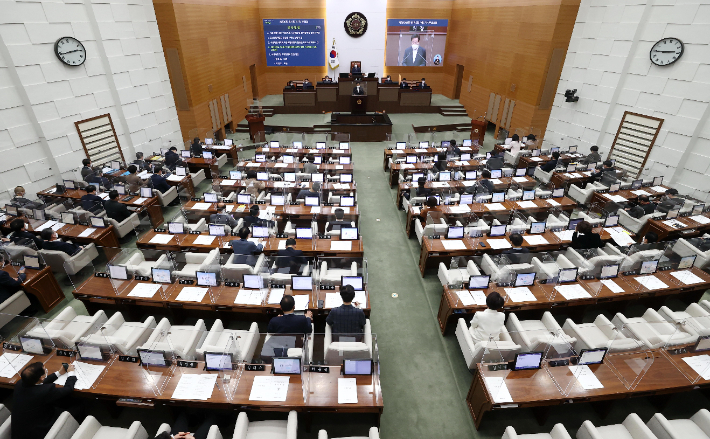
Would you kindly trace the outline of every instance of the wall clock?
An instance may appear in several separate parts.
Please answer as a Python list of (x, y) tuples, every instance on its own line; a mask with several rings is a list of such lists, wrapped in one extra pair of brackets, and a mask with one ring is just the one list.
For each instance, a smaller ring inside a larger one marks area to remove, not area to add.
[(655, 65), (662, 66), (666, 66), (671, 64), (678, 60), (682, 55), (684, 51), (684, 46), (680, 39), (669, 37), (661, 40), (654, 44), (650, 52), (650, 59)]
[(56, 41), (54, 46), (55, 54), (60, 61), (69, 66), (80, 66), (86, 61), (86, 50), (82, 43), (75, 38), (71, 37), (62, 37)]
[(347, 34), (352, 37), (358, 37), (362, 36), (366, 32), (368, 23), (366, 17), (362, 13), (354, 12), (349, 14), (346, 18), (344, 22), (344, 27)]

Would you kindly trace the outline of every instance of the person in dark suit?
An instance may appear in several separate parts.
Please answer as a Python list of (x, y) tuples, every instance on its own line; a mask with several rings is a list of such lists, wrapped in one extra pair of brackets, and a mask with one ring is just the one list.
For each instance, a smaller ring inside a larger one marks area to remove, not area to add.
[(611, 160), (607, 160), (603, 162), (603, 168), (592, 173), (591, 177), (596, 180), (601, 179), (604, 174), (609, 174), (616, 180), (616, 171)]
[(17, 186), (14, 190), (14, 196), (11, 201), (11, 205), (15, 206), (30, 209), (43, 209), (46, 205), (40, 201), (33, 201), (25, 198), (25, 189), (21, 186)]
[(644, 215), (653, 213), (656, 209), (656, 204), (650, 201), (649, 197), (646, 195), (640, 195), (638, 198), (638, 206), (642, 208), (644, 212)]
[(303, 251), (295, 249), (296, 241), (293, 237), (286, 240), (286, 248), (278, 251), (277, 256), (279, 257), (277, 261), (278, 263), (278, 268), (289, 268), (289, 274), (298, 274), (300, 271), (300, 267), (304, 264), (305, 260), (303, 256)]
[(316, 196), (320, 196), (321, 183), (319, 182), (316, 182), (312, 183), (312, 188), (307, 188), (301, 189), (297, 195), (296, 199), (304, 199), (308, 196), (312, 197)]
[(169, 170), (174, 170), (177, 165), (180, 161), (180, 157), (177, 152), (177, 148), (173, 146), (169, 148), (165, 155), (164, 160), (165, 165)]
[(100, 170), (96, 170), (94, 173), (86, 177), (85, 182), (93, 184), (98, 187), (102, 187), (108, 190), (113, 187), (112, 183), (107, 178), (103, 176), (103, 172)]
[(671, 188), (666, 191), (664, 196), (661, 200), (657, 207), (658, 211), (666, 213), (672, 210), (681, 208), (684, 205), (685, 201), (683, 198), (678, 197), (678, 193), (677, 189)]
[(322, 80), (323, 83), (331, 83), (333, 82), (332, 78), (330, 78), (327, 74)]
[(62, 411), (69, 411), (78, 422), (82, 422), (82, 411), (80, 406), (74, 405), (69, 400), (77, 380), (77, 376), (68, 376), (64, 387), (58, 387), (53, 383), (62, 375), (75, 369), (71, 365), (67, 370), (61, 369), (43, 379), (45, 372), (44, 364), (40, 362), (34, 362), (23, 369), (20, 375), (21, 379), (15, 384), (13, 394), (13, 404), (11, 416), (11, 438), (36, 439), (43, 439), (49, 431)]
[(284, 295), (280, 302), (280, 307), (282, 311), (282, 315), (272, 318), (269, 322), (267, 329), (267, 333), (274, 334), (310, 334), (312, 330), (312, 312), (308, 311), (303, 315), (294, 315), (295, 300), (292, 295)]
[(406, 78), (402, 78), (402, 81), (400, 83), (400, 89), (409, 89), (410, 87), (408, 83), (406, 82)]
[(599, 153), (598, 154), (599, 147), (595, 145), (590, 148), (591, 152), (586, 157), (581, 160), (581, 163), (586, 164), (597, 163), (601, 161), (601, 157)]
[(419, 46), (420, 41), (420, 37), (417, 33), (411, 36), (411, 46), (405, 50), (404, 56), (402, 60), (402, 66), (426, 66), (426, 50)]
[(87, 193), (81, 197), (81, 203), (82, 209), (90, 212), (97, 213), (103, 211), (103, 199), (95, 194), (96, 188), (94, 185), (88, 185), (85, 189)]
[(593, 232), (593, 226), (587, 221), (582, 221), (577, 225), (576, 230), (573, 234), (571, 244), (572, 248), (577, 249), (582, 249), (601, 248), (603, 244), (599, 234)]
[(24, 266), (17, 271), (18, 277), (14, 278), (7, 272), (1, 269), (6, 265), (5, 256), (0, 252), (0, 303), (1, 303), (8, 299), (22, 288), (22, 284), (26, 277)]
[(329, 222), (327, 232), (333, 231), (336, 226), (338, 227), (334, 230), (338, 230), (342, 227), (352, 227), (351, 222), (344, 220), (344, 210), (341, 208), (334, 209), (335, 221)]
[(132, 214), (127, 208), (127, 206), (123, 204), (118, 201), (119, 195), (116, 190), (109, 191), (109, 200), (105, 204), (105, 209), (107, 217), (115, 220), (120, 223), (122, 222)]
[(351, 74), (361, 74), (361, 67), (359, 63), (355, 63), (352, 67), (351, 70)]
[(494, 184), (489, 180), (491, 178), (491, 174), (489, 170), (483, 170), (481, 173), (481, 180), (479, 180), (476, 186), (470, 186), (475, 188), (476, 193), (485, 193), (492, 194), (495, 190)]
[(313, 85), (307, 77), (303, 82), (303, 87), (304, 91), (306, 89), (313, 88)]
[(163, 194), (170, 190), (170, 186), (167, 180), (164, 175), (166, 170), (160, 166), (156, 166), (154, 173), (150, 176), (151, 183), (154, 189), (159, 191)]
[(193, 157), (197, 157), (202, 156), (203, 150), (199, 137), (195, 137), (190, 147), (191, 152), (193, 156)]
[(340, 287), (340, 293), (343, 303), (340, 307), (332, 308), (326, 319), (326, 323), (330, 326), (333, 334), (363, 334), (366, 322), (366, 318), (364, 313), (357, 302), (353, 307), (353, 301), (355, 297), (355, 291), (351, 284)]
[(86, 177), (87, 177), (95, 172), (94, 171), (91, 166), (91, 160), (87, 158), (82, 160), (82, 164), (83, 166), (80, 171), (82, 177), (86, 182)]
[(209, 223), (212, 224), (227, 225), (233, 229), (238, 225), (238, 221), (231, 215), (226, 212), (225, 209), (226, 205), (222, 202), (215, 204), (218, 212), (210, 215), (209, 219)]
[(391, 75), (387, 75), (383, 82), (384, 83), (389, 84), (393, 83), (392, 78), (391, 80)]
[(74, 255), (83, 249), (83, 247), (71, 243), (60, 241), (56, 232), (50, 228), (42, 230), (40, 236), (44, 242), (43, 243), (43, 250), (49, 250), (62, 251), (70, 256)]
[(28, 242), (33, 242), (37, 249), (42, 249), (42, 241), (36, 236), (32, 232), (27, 231), (26, 227), (27, 225), (23, 219), (18, 218), (13, 220), (10, 224), (10, 229), (12, 230), (12, 234), (9, 239), (14, 243), (18, 245), (27, 245)]
[(505, 164), (504, 159), (502, 154), (498, 154), (494, 155), (490, 155), (492, 156), (486, 161), (486, 168), (490, 170), (496, 169), (500, 169), (502, 170)]
[(288, 81), (286, 86), (283, 88), (286, 90), (293, 90), (294, 88), (293, 83), (292, 81)]
[(419, 177), (418, 182), (418, 186), (416, 192), (416, 196), (419, 197), (427, 197), (431, 196), (432, 192), (432, 188), (426, 188), (425, 186), (427, 181), (426, 177)]
[(502, 254), (512, 254), (529, 253), (529, 249), (522, 247), (524, 241), (523, 236), (517, 233), (512, 233), (509, 238), (511, 243), (513, 247), (509, 249), (504, 250)]
[(352, 93), (354, 95), (365, 95), (365, 91), (363, 87), (361, 85), (360, 81), (357, 81)]
[(542, 170), (549, 173), (550, 172), (554, 170), (557, 166), (559, 161), (560, 153), (556, 151), (552, 153), (552, 160), (549, 161), (541, 166)]
[(451, 139), (450, 142), (450, 152), (458, 156), (460, 156), (462, 152), (459, 146), (457, 146), (457, 143), (455, 139)]
[(430, 87), (426, 82), (425, 78), (422, 78), (421, 83), (421, 88), (424, 89), (429, 89)]
[(253, 225), (262, 226), (267, 226), (267, 223), (265, 219), (259, 218), (260, 212), (260, 207), (257, 205), (251, 205), (249, 215), (243, 218), (243, 228), (249, 228)]
[(137, 165), (138, 170), (147, 170), (151, 171), (152, 167), (149, 163), (144, 160), (144, 154), (141, 152), (137, 152), (136, 155), (136, 161), (135, 159), (133, 163), (136, 167)]
[(239, 239), (236, 239), (229, 242), (235, 255), (242, 255), (242, 258), (235, 258), (235, 263), (239, 264), (243, 263), (254, 266), (257, 260), (252, 256), (259, 253), (263, 250), (263, 246), (260, 242), (258, 245), (248, 240), (250, 232), (249, 227), (242, 227), (238, 232)]

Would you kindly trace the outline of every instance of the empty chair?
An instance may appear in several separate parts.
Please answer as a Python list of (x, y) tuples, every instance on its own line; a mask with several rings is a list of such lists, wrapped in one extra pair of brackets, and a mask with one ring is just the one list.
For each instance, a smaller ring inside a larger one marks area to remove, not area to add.
[(710, 312), (710, 301), (706, 300), (701, 300), (699, 303), (700, 306), (707, 311)]
[(214, 249), (207, 253), (190, 253), (192, 252), (185, 253), (185, 259), (186, 263), (180, 270), (176, 270), (174, 274), (179, 277), (192, 278), (196, 278), (196, 271), (213, 271), (219, 264), (219, 258), (220, 256), (219, 249)]
[(690, 255), (695, 254), (696, 258), (694, 264), (695, 267), (702, 269), (708, 266), (708, 264), (710, 261), (710, 250), (704, 251), (701, 250), (696, 247), (683, 238), (679, 238), (676, 242), (673, 247), (673, 251), (677, 254), (682, 255)]
[(5, 251), (12, 261), (24, 263), (24, 255), (33, 256), (37, 256), (37, 250), (33, 248), (23, 245), (18, 245), (12, 242), (9, 242), (4, 244), (2, 248)]
[(550, 433), (530, 434), (526, 434), (518, 435), (515, 430), (512, 426), (508, 426), (505, 430), (502, 439), (571, 439), (571, 437), (565, 428), (563, 424), (558, 423), (554, 425)]
[(440, 218), (437, 222), (423, 226), (421, 221), (418, 217), (415, 221), (415, 232), (420, 244), (422, 244), (424, 235), (425, 236), (429, 237), (435, 234), (445, 234), (448, 228), (445, 218)]
[(164, 193), (154, 188), (154, 193), (158, 198), (161, 206), (165, 207), (167, 206), (178, 197), (177, 188), (174, 186)]
[(18, 290), (10, 297), (0, 303), (0, 328), (1, 328), (11, 321), (13, 318), (21, 313), (26, 309), (32, 305), (26, 293), (22, 290)]
[(174, 354), (178, 357), (185, 360), (194, 360), (197, 347), (203, 343), (207, 334), (206, 327), (204, 322), (201, 318), (193, 326), (185, 325), (171, 325), (167, 318), (163, 318), (155, 328), (146, 342), (138, 349), (158, 350)]
[(350, 267), (338, 268), (328, 268), (328, 261), (322, 260), (320, 268), (317, 277), (320, 283), (325, 282), (332, 285), (340, 285), (342, 280), (342, 276), (357, 276), (358, 270), (358, 265), (356, 261), (351, 261)]
[[(128, 429), (124, 428), (103, 426), (92, 416), (87, 416), (71, 437), (71, 439), (112, 439), (116, 438), (127, 439), (147, 439), (155, 436), (149, 436), (145, 429), (139, 421), (134, 421)], [(158, 430), (158, 434), (164, 431), (170, 431), (169, 424), (162, 424)]]
[(204, 356), (205, 352), (214, 352), (218, 353), (227, 352), (231, 353), (234, 362), (239, 362), (243, 361), (248, 362), (252, 360), (254, 352), (259, 341), (259, 331), (257, 323), (253, 322), (248, 330), (237, 330), (225, 329), (220, 319), (216, 319), (213, 325), (201, 346), (196, 351), (197, 360), (204, 360)]
[(218, 169), (226, 165), (227, 161), (227, 154), (222, 154), (217, 156), (216, 164)]
[(567, 196), (569, 197), (579, 204), (587, 205), (593, 196), (594, 192), (601, 190), (605, 190), (609, 188), (595, 182), (593, 183), (588, 183), (585, 189), (583, 189), (575, 184), (571, 184), (568, 189)]
[(540, 183), (545, 184), (549, 184), (551, 179), (554, 172), (554, 170), (549, 172), (547, 172), (543, 171), (541, 167), (537, 166), (534, 171), (534, 178), (538, 180)]
[[(338, 438), (341, 439), (380, 439), (379, 431), (377, 427), (371, 427), (369, 430), (368, 436), (349, 436), (346, 438)], [(318, 439), (330, 439), (326, 430), (321, 429), (318, 434)], [(330, 438), (333, 439), (339, 439), (337, 438)]]
[(642, 342), (650, 349), (662, 348), (668, 346), (672, 346), (692, 343), (696, 341), (698, 336), (677, 328), (676, 325), (668, 322), (653, 309), (648, 309), (642, 317), (632, 318), (627, 318), (622, 313), (617, 313), (611, 322), (627, 336), (634, 337)]
[[(188, 223), (186, 218), (181, 215), (179, 215), (173, 219), (173, 222), (179, 222), (184, 224), (184, 228), (188, 231), (197, 231), (201, 232), (207, 230), (207, 224), (205, 218), (201, 218), (195, 223)], [(225, 229), (226, 233), (231, 233), (231, 228), (227, 225), (225, 225)]]
[(638, 234), (645, 225), (647, 221), (657, 215), (659, 214), (656, 212), (645, 215), (637, 219), (632, 217), (623, 209), (619, 209), (617, 213), (618, 213), (619, 217), (619, 224), (635, 234)]
[(706, 439), (710, 438), (710, 412), (706, 409), (701, 409), (689, 419), (684, 419), (668, 420), (660, 413), (656, 413), (649, 421), (647, 425), (651, 432), (659, 439)]
[(471, 334), (471, 329), (463, 318), (459, 318), (457, 324), (455, 333), (461, 350), (468, 368), (471, 370), (475, 369), (477, 364), (480, 363), (486, 354), (490, 355), (494, 352), (507, 360), (510, 356), (521, 350), (521, 346), (514, 342), (505, 327), (502, 327), (497, 340), (493, 341), (476, 342)]
[(555, 261), (542, 261), (537, 257), (532, 257), (532, 262), (535, 267), (535, 271), (539, 274), (539, 279), (549, 279), (557, 277), (561, 269), (574, 268), (577, 266), (566, 258), (564, 254), (560, 254)]
[(62, 412), (46, 435), (44, 439), (71, 439), (79, 427), (79, 423), (75, 419), (68, 411)]
[[(470, 223), (465, 227), (465, 234), (469, 236), (482, 236), (490, 231), (490, 227), (484, 220), (480, 219)], [(461, 224), (457, 222), (457, 225), (461, 225)]]
[(113, 226), (115, 231), (119, 238), (122, 238), (133, 231), (140, 226), (140, 220), (137, 213), (135, 212), (119, 223), (116, 219), (106, 217), (107, 223)]
[(525, 233), (529, 226), (527, 223), (519, 218), (515, 218), (511, 224), (507, 225), (506, 230), (507, 233), (512, 234), (514, 233), (523, 234)]
[(673, 312), (666, 306), (662, 306), (657, 313), (667, 321), (674, 324), (681, 324), (684, 330), (692, 334), (700, 336), (710, 335), (710, 312), (697, 303), (692, 303), (683, 311)]
[(120, 354), (136, 356), (138, 346), (144, 344), (148, 339), (156, 326), (156, 322), (154, 317), (150, 316), (143, 322), (126, 322), (124, 318), (120, 312), (116, 312), (110, 319), (104, 323), (100, 330), (82, 339), (82, 342), (104, 346), (111, 346), (117, 350)]
[(225, 280), (236, 281), (243, 281), (243, 274), (257, 274), (261, 273), (264, 267), (265, 260), (265, 256), (262, 252), (256, 259), (254, 266), (252, 266), (246, 263), (236, 263), (237, 259), (243, 257), (244, 255), (231, 254), (227, 261), (222, 267), (222, 275)]
[(584, 212), (580, 212), (578, 216), (578, 219), (583, 219), (588, 222), (594, 227), (598, 227), (603, 225), (605, 221), (605, 219), (603, 218), (593, 217)]
[(69, 212), (72, 212), (77, 220), (82, 223), (89, 223), (91, 217), (105, 217), (106, 213), (104, 212), (96, 213), (84, 210), (83, 208), (79, 206), (69, 210)]
[(290, 273), (290, 266), (279, 267), (278, 258), (275, 258), (273, 263), (270, 269), (271, 274), (267, 274), (270, 283), (288, 283), (294, 275), (303, 276), (309, 276), (311, 272), (311, 261), (307, 260), (306, 264), (302, 272), (296, 274)]
[(566, 228), (569, 223), (569, 218), (562, 214), (556, 217), (555, 215), (549, 214), (546, 220), (546, 227), (548, 230), (554, 228)]
[(70, 276), (75, 274), (88, 265), (90, 265), (93, 260), (99, 256), (96, 247), (94, 243), (90, 243), (77, 253), (71, 256), (62, 251), (52, 250), (39, 250), (38, 252), (42, 257), (47, 265), (49, 265), (53, 272), (58, 273), (65, 273)]
[(631, 412), (621, 424), (617, 424), (599, 427), (595, 427), (589, 420), (585, 420), (575, 436), (578, 439), (658, 439), (648, 427), (643, 422), (637, 414)]
[(481, 261), (481, 268), (484, 273), (491, 276), (491, 282), (507, 282), (517, 273), (526, 273), (535, 271), (535, 266), (530, 263), (512, 264), (501, 266), (495, 263), (491, 257), (487, 254), (484, 254)]
[(575, 266), (579, 268), (578, 273), (580, 275), (599, 275), (603, 266), (607, 265), (618, 264), (624, 259), (624, 256), (609, 256), (601, 249), (592, 249), (597, 251), (598, 255), (590, 258), (591, 259), (586, 259), (575, 249), (569, 247), (565, 253), (566, 259)]
[(562, 328), (567, 335), (576, 339), (575, 349), (578, 353), (583, 349), (594, 349), (606, 347), (611, 352), (618, 352), (631, 350), (641, 348), (642, 344), (633, 338), (627, 337), (613, 324), (603, 315), (599, 314), (595, 319), (593, 323), (582, 323), (578, 324), (568, 318)]
[[(298, 428), (297, 421), (297, 413), (294, 411), (290, 411), (287, 420), (273, 420), (250, 422), (245, 412), (240, 412), (237, 419), (234, 432), (232, 439), (297, 439), (297, 432)], [(214, 435), (213, 431), (219, 431), (217, 426), (213, 426), (208, 435), (208, 439), (214, 439), (221, 438), (221, 436)]]
[(98, 331), (103, 324), (107, 322), (107, 317), (103, 310), (98, 310), (94, 316), (77, 315), (73, 307), (67, 306), (54, 318), (49, 322), (42, 324), (38, 323), (25, 334), (28, 336), (51, 341), (60, 348), (73, 348), (78, 340), (85, 335)]
[(141, 276), (150, 276), (151, 274), (152, 268), (156, 268), (165, 267), (169, 264), (167, 254), (162, 254), (157, 261), (146, 261), (143, 253), (139, 249), (125, 262), (116, 265), (125, 266), (128, 274), (132, 276), (138, 275)]
[[(10, 416), (11, 414), (8, 408), (3, 405), (5, 404), (0, 404), (0, 439), (11, 439), (11, 420)], [(50, 436), (45, 436), (46, 439), (55, 439), (48, 437)]]
[(199, 171), (194, 173), (190, 173), (191, 178), (193, 183), (194, 188), (195, 187), (205, 180), (205, 173), (204, 169), (200, 169)]
[(65, 205), (59, 202), (58, 204), (45, 208), (45, 213), (46, 217), (55, 220), (59, 220), (61, 217), (61, 213), (68, 211)]
[(325, 365), (340, 365), (344, 359), (365, 359), (372, 358), (372, 338), (370, 320), (367, 318), (364, 330), (363, 341), (359, 342), (340, 342), (342, 341), (333, 342), (332, 331), (329, 324), (325, 324), (324, 345), (323, 344)]
[(443, 261), (439, 265), (438, 277), (443, 286), (454, 284), (466, 283), (469, 279), (470, 276), (477, 276), (481, 274), (479, 269), (475, 264), (473, 260), (468, 260), (466, 267), (454, 268), (447, 268)]
[(521, 346), (524, 351), (539, 351), (546, 352), (548, 347), (566, 343), (571, 347), (577, 340), (565, 334), (550, 312), (546, 311), (543, 315), (541, 320), (526, 320), (520, 321), (514, 313), (510, 313), (507, 318), (506, 327), (513, 341)]
[(655, 260), (660, 259), (663, 254), (663, 250), (641, 250), (643, 251), (638, 251), (627, 257), (623, 259), (620, 268), (621, 271), (628, 271), (635, 270), (639, 268), (643, 262)]

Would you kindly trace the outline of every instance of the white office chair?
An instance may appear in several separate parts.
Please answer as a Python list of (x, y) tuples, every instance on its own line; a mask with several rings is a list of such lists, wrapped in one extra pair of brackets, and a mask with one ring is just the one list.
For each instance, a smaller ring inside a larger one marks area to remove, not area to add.
[(194, 173), (190, 173), (190, 177), (191, 177), (193, 183), (193, 187), (194, 187), (198, 186), (201, 182), (205, 180), (205, 173), (204, 169), (200, 169), (200, 170)]
[[(368, 436), (350, 436), (346, 438), (330, 438), (333, 439), (380, 439), (379, 431), (377, 427), (371, 427), (368, 432)], [(330, 439), (326, 430), (321, 429), (318, 434), (318, 439)]]
[[(2, 404), (0, 404), (0, 439), (11, 439), (11, 420), (10, 413), (9, 409)], [(44, 437), (47, 438), (48, 436)]]
[(164, 193), (156, 189), (154, 190), (154, 194), (157, 196), (162, 207), (166, 207), (167, 206), (178, 197), (177, 188), (174, 186)]
[[(129, 428), (123, 428), (103, 426), (92, 416), (87, 416), (71, 437), (71, 439), (115, 439), (119, 438), (124, 439), (149, 439), (148, 433), (139, 421), (134, 421)], [(157, 433), (158, 435), (163, 431), (170, 431), (169, 424), (162, 424)]]
[(125, 266), (128, 274), (132, 276), (138, 275), (141, 276), (151, 276), (152, 268), (167, 267), (169, 264), (167, 254), (163, 254), (155, 261), (146, 261), (144, 255), (140, 250), (136, 250), (126, 262), (116, 265)]
[(560, 254), (555, 261), (545, 262), (541, 261), (538, 257), (533, 257), (532, 262), (535, 267), (535, 270), (538, 274), (538, 279), (548, 279), (557, 277), (561, 269), (574, 268), (577, 266), (566, 258), (564, 254)]
[[(484, 220), (480, 219), (466, 225), (464, 229), (465, 235), (470, 236), (482, 236), (490, 231), (490, 227)], [(457, 221), (457, 226), (463, 225)]]
[(341, 285), (341, 276), (357, 276), (358, 268), (358, 262), (352, 261), (349, 268), (328, 268), (328, 262), (324, 260), (320, 264), (320, 269), (317, 275), (320, 283), (326, 283), (334, 285)]
[(568, 189), (567, 196), (569, 197), (579, 204), (587, 205), (590, 201), (593, 196), (594, 192), (609, 189), (601, 184), (596, 182), (592, 182), (587, 184), (586, 188), (583, 189), (575, 184), (571, 184)]
[(624, 258), (621, 264), (620, 269), (622, 271), (628, 271), (635, 270), (639, 268), (643, 262), (648, 261), (660, 259), (663, 254), (663, 250), (643, 250), (635, 252), (631, 255)]
[[(297, 413), (294, 411), (289, 412), (287, 420), (273, 420), (250, 422), (245, 412), (239, 412), (232, 439), (297, 439), (297, 432), (298, 428), (297, 421)], [(212, 426), (208, 434), (207, 439), (222, 439), (221, 435), (216, 434), (220, 432), (217, 426)]]
[[(69, 412), (63, 411), (54, 423), (49, 432), (45, 435), (44, 439), (71, 439), (72, 437), (79, 427), (79, 424)], [(9, 434), (7, 438), (9, 439)]]
[(647, 221), (655, 216), (655, 213), (648, 214), (641, 217), (637, 219), (632, 217), (623, 209), (619, 209), (617, 213), (618, 213), (619, 217), (619, 224), (635, 234), (638, 234), (645, 225)]
[(186, 264), (179, 270), (174, 271), (175, 276), (183, 278), (196, 278), (196, 271), (209, 271), (219, 265), (219, 260), (220, 256), (219, 249), (214, 249), (207, 253), (190, 253), (192, 252), (185, 253), (185, 258)]
[(163, 318), (153, 331), (148, 339), (139, 349), (158, 350), (174, 354), (178, 357), (185, 360), (194, 360), (197, 347), (203, 343), (207, 335), (206, 327), (203, 319), (199, 319), (193, 326), (181, 325), (171, 325), (167, 318)]
[(578, 219), (582, 219), (588, 222), (594, 227), (598, 227), (603, 225), (606, 219), (602, 218), (593, 217), (584, 212), (579, 212)]
[(244, 274), (258, 274), (262, 272), (265, 261), (265, 256), (262, 252), (257, 258), (254, 266), (243, 263), (235, 263), (235, 258), (244, 256), (232, 254), (224, 265), (222, 265), (222, 275), (225, 280), (242, 281)]
[(666, 306), (662, 306), (657, 313), (667, 321), (674, 324), (681, 324), (683, 329), (689, 333), (701, 336), (710, 335), (710, 312), (697, 303), (692, 303), (683, 311), (679, 311), (675, 312), (671, 310)]
[(572, 439), (563, 424), (559, 423), (554, 425), (550, 433), (529, 434), (525, 434), (519, 435), (512, 426), (508, 426), (505, 430), (502, 439)]
[(140, 220), (137, 213), (135, 212), (121, 222), (119, 222), (113, 218), (105, 217), (108, 224), (112, 225), (119, 238), (123, 238), (130, 233), (140, 226)]
[(554, 173), (554, 170), (549, 172), (547, 172), (543, 171), (541, 167), (539, 166), (538, 165), (535, 169), (533, 177), (538, 180), (540, 183), (545, 184), (549, 184), (552, 177)]
[(576, 435), (576, 439), (617, 439), (621, 438), (636, 439), (658, 439), (648, 427), (643, 422), (637, 414), (631, 412), (621, 424), (617, 424), (599, 427), (595, 427), (589, 420), (584, 421)]
[(43, 324), (38, 323), (25, 334), (28, 336), (45, 340), (49, 339), (57, 346), (61, 348), (73, 348), (78, 340), (88, 334), (93, 333), (99, 330), (103, 324), (107, 322), (107, 317), (104, 311), (99, 309), (94, 316), (77, 315), (73, 307), (67, 306), (54, 318), (49, 322)]
[(448, 228), (448, 226), (444, 218), (440, 218), (438, 223), (427, 224), (426, 226), (423, 226), (421, 221), (418, 217), (415, 221), (415, 232), (420, 244), (422, 244), (424, 236), (430, 237), (435, 234), (445, 234)]
[(595, 319), (593, 323), (582, 323), (578, 324), (568, 318), (565, 322), (562, 329), (568, 335), (576, 339), (575, 349), (578, 353), (583, 349), (609, 348), (609, 352), (620, 352), (632, 350), (642, 347), (642, 344), (633, 338), (630, 338), (625, 335), (603, 315), (599, 314)]
[(679, 238), (676, 242), (673, 247), (673, 251), (677, 254), (682, 255), (690, 255), (695, 254), (696, 258), (693, 266), (703, 269), (708, 266), (708, 263), (710, 263), (710, 250), (704, 251), (699, 250), (699, 249), (691, 244), (684, 238)]
[(363, 359), (372, 358), (372, 337), (370, 321), (368, 318), (364, 328), (363, 342), (332, 342), (332, 330), (329, 324), (325, 324), (324, 344), (323, 346), (325, 365), (341, 365), (344, 359)]
[(507, 282), (510, 277), (515, 274), (531, 272), (535, 271), (535, 266), (529, 263), (516, 264), (512, 264), (500, 267), (496, 264), (488, 254), (484, 254), (481, 261), (481, 268), (484, 273), (491, 276), (491, 282)]
[(578, 251), (570, 247), (566, 251), (565, 255), (568, 261), (579, 268), (578, 275), (596, 275), (600, 274), (602, 267), (606, 265), (619, 264), (624, 258), (624, 256), (610, 256), (604, 253), (602, 249), (596, 249), (600, 254), (589, 259), (586, 259), (578, 253)]
[(56, 273), (65, 273), (70, 276), (77, 274), (83, 268), (90, 265), (93, 260), (99, 256), (96, 247), (94, 243), (90, 243), (77, 253), (71, 256), (62, 251), (54, 250), (39, 250), (38, 253), (44, 260), (47, 265)]
[(478, 268), (475, 264), (473, 260), (468, 260), (466, 267), (460, 267), (455, 269), (447, 268), (443, 262), (439, 263), (438, 277), (442, 285), (443, 286), (468, 282), (470, 276), (477, 276), (481, 274)]
[(571, 347), (576, 341), (576, 339), (565, 334), (550, 312), (544, 312), (541, 320), (526, 320), (520, 321), (514, 313), (509, 313), (506, 323), (506, 327), (513, 341), (521, 346), (524, 351), (530, 351), (547, 352), (548, 347), (559, 345), (567, 346)]
[[(207, 223), (205, 218), (200, 218), (197, 222), (192, 224), (188, 223), (186, 218), (181, 215), (179, 215), (173, 219), (173, 223), (174, 222), (184, 223), (184, 228), (189, 231), (197, 231), (201, 232), (207, 230)], [(225, 229), (226, 233), (231, 233), (231, 227), (225, 224)]]
[(257, 323), (253, 322), (248, 330), (237, 330), (225, 329), (220, 319), (216, 319), (212, 327), (200, 347), (196, 349), (196, 356), (198, 360), (204, 360), (204, 356), (205, 352), (214, 352), (219, 353), (228, 352), (232, 354), (234, 363), (243, 361), (248, 362), (252, 360), (254, 352), (259, 341), (259, 331)]
[(566, 228), (569, 223), (569, 219), (566, 215), (560, 214), (556, 217), (555, 215), (549, 214), (546, 220), (546, 229), (558, 228), (563, 227), (561, 228)]
[(668, 322), (654, 310), (649, 308), (642, 317), (634, 318), (627, 318), (622, 313), (617, 313), (611, 322), (627, 336), (634, 337), (642, 342), (650, 349), (655, 349), (669, 346), (673, 346), (693, 343), (697, 340), (698, 336), (676, 328), (676, 325)]
[(471, 334), (471, 330), (469, 326), (463, 318), (459, 318), (457, 324), (455, 333), (466, 364), (469, 370), (474, 370), (481, 361), (486, 353), (490, 355), (494, 352), (500, 353), (501, 358), (507, 358), (521, 349), (521, 346), (515, 343), (512, 339), (504, 325), (497, 340), (493, 342), (475, 342)]
[(149, 338), (156, 326), (156, 322), (154, 317), (150, 316), (143, 322), (126, 322), (120, 311), (116, 313), (103, 324), (100, 330), (81, 339), (82, 342), (109, 347), (110, 346), (114, 347), (121, 355), (129, 355), (134, 356), (138, 355), (136, 350), (137, 346), (144, 344)]
[(653, 434), (660, 439), (706, 439), (710, 438), (710, 412), (706, 409), (701, 409), (689, 419), (684, 419), (668, 420), (660, 413), (656, 413), (647, 424), (648, 427)]

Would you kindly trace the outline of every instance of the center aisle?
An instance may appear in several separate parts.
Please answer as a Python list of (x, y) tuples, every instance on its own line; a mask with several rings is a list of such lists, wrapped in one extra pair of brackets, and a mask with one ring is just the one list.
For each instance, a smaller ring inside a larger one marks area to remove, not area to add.
[[(436, 322), (441, 288), (437, 276), (420, 277), (418, 270), (419, 248), (416, 240), (408, 240), (404, 234), (403, 215), (396, 209), (394, 201), (395, 192), (389, 188), (382, 167), (384, 143), (352, 143), (360, 216), (360, 228), (363, 236), (368, 267), (368, 289), (371, 293), (372, 314), (371, 321), (373, 330), (377, 335), (381, 365), (381, 380), (385, 407), (381, 422), (381, 437), (390, 439), (399, 438), (479, 438), (465, 404), (465, 397), (472, 379), (462, 360), (453, 364), (449, 359), (461, 356), (454, 338), (443, 339)], [(392, 298), (392, 293), (398, 293), (398, 298)]]

